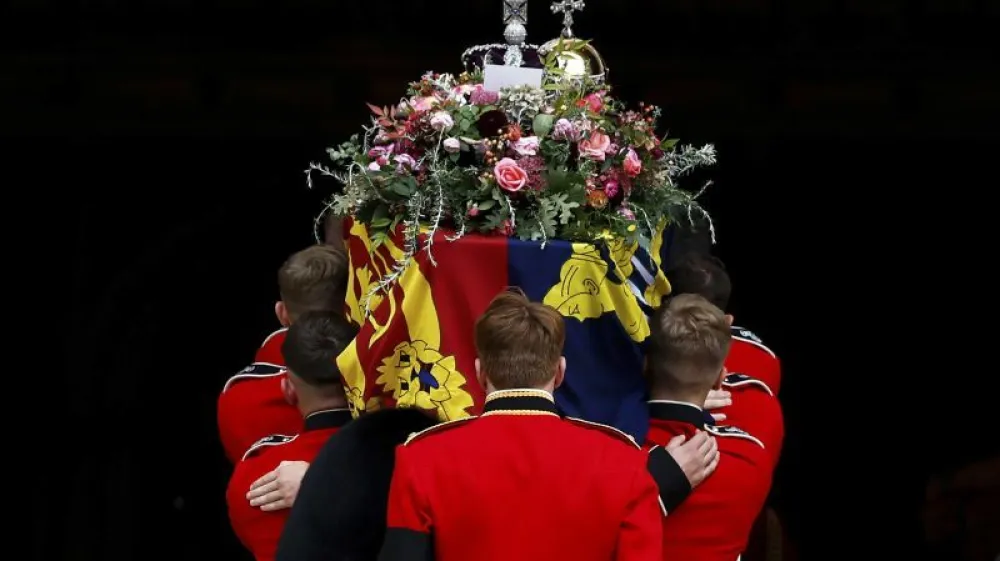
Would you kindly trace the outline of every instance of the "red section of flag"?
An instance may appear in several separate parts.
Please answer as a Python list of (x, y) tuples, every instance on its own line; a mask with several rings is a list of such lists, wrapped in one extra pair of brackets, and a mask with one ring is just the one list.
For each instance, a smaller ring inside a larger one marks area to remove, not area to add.
[(426, 251), (420, 250), (412, 257), (403, 273), (380, 288), (375, 287), (391, 276), (404, 247), (401, 231), (376, 247), (364, 228), (345, 220), (345, 240), (351, 259), (351, 294), (347, 297), (350, 314), (361, 326), (354, 345), (338, 359), (353, 408), (358, 411), (400, 406), (433, 410), (442, 421), (480, 413), (485, 395), (476, 378), (473, 328), (475, 321), (496, 294), (507, 286), (507, 238), (472, 236), (459, 243), (448, 242), (442, 233), (437, 234), (433, 248), (435, 265)]
[(477, 235), (454, 243), (435, 244), (432, 249), (437, 267), (430, 264), (424, 252), (417, 258), (431, 282), (432, 292), (441, 330), (441, 347), (456, 358), (459, 370), (466, 376), (470, 392), (475, 400), (476, 406), (472, 414), (480, 415), (485, 397), (483, 390), (476, 380), (475, 360), (477, 355), (474, 343), (474, 324), (495, 296), (508, 286), (508, 255), (509, 239), (500, 236), (490, 237)]

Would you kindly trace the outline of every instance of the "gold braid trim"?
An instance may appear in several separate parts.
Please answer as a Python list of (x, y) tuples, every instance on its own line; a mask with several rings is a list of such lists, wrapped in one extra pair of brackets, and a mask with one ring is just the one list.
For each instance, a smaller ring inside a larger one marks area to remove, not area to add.
[(553, 412), (536, 410), (492, 410), (479, 415), (481, 417), (501, 415), (522, 416), (548, 416), (559, 417), (559, 415)]
[(513, 389), (509, 390), (500, 390), (492, 392), (486, 397), (485, 402), (487, 403), (494, 400), (504, 398), (537, 397), (543, 398), (548, 400), (554, 402), (554, 399), (550, 393), (544, 390), (532, 389)]

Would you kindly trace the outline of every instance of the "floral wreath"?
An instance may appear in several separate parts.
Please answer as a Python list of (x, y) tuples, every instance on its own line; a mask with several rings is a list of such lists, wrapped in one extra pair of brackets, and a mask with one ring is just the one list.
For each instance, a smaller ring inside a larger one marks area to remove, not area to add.
[(396, 106), (369, 106), (373, 114), (371, 125), (327, 153), (334, 166), (312, 163), (306, 171), (310, 188), (314, 171), (334, 178), (345, 185), (317, 218), (317, 226), (328, 211), (367, 223), (375, 248), (401, 229), (404, 237), (404, 254), (367, 296), (391, 286), (421, 248), (435, 266), (432, 249), (437, 231), (445, 232), (447, 241), (454, 241), (471, 232), (509, 236), (544, 243), (553, 239), (584, 242), (621, 238), (648, 248), (650, 239), (665, 220), (694, 222), (692, 212), (706, 218), (713, 242), (716, 236), (710, 215), (696, 202), (710, 182), (695, 193), (678, 187), (679, 180), (696, 168), (716, 163), (715, 146), (693, 147), (657, 134), (660, 108), (641, 103), (633, 110), (611, 95), (610, 87), (586, 77), (567, 77), (559, 67), (558, 56), (566, 49), (558, 45), (546, 55), (543, 87), (518, 86), (486, 91), (481, 69), (454, 75), (430, 72), (410, 85), (407, 95)]

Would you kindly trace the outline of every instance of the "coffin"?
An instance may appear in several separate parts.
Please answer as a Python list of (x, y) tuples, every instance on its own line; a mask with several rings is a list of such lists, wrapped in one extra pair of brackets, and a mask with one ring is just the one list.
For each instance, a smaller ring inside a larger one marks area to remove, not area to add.
[(503, 236), (472, 234), (453, 241), (453, 232), (436, 231), (428, 253), (425, 233), (414, 251), (408, 253), (401, 232), (393, 236), (371, 236), (365, 224), (347, 219), (343, 225), (344, 242), (350, 257), (350, 286), (346, 303), (351, 318), (361, 326), (359, 336), (338, 361), (354, 414), (386, 407), (416, 407), (432, 412), (443, 422), (481, 413), (485, 394), (475, 377), (473, 325), (494, 296), (509, 286), (520, 287), (532, 300), (543, 302), (558, 310), (565, 318), (567, 374), (563, 385), (556, 392), (557, 405), (563, 414), (612, 425), (642, 440), (647, 429), (646, 386), (642, 375), (643, 345), (649, 333), (648, 316), (671, 289), (663, 272), (675, 230), (662, 224), (648, 245), (609, 237), (589, 243), (523, 241)]

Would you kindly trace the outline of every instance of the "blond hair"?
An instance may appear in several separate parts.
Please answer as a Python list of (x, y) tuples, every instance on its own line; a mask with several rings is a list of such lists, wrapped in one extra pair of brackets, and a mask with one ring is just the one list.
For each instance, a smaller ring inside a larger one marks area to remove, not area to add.
[(681, 294), (668, 300), (653, 319), (647, 352), (647, 369), (654, 387), (672, 392), (683, 393), (709, 390), (718, 378), (731, 344), (730, 328), (723, 312), (703, 297), (695, 294)]
[(554, 377), (561, 356), (565, 338), (565, 330), (562, 316), (554, 309), (543, 304), (531, 302), (520, 289), (514, 288), (498, 294), (475, 324), (475, 345), (482, 369), (493, 386), (499, 390), (517, 388), (535, 388), (545, 385)]
[(348, 260), (344, 252), (325, 245), (314, 245), (291, 255), (280, 268), (278, 274), (279, 291), (289, 315), (293, 320), (306, 312), (342, 312), (345, 304), (345, 298), (348, 275)]

